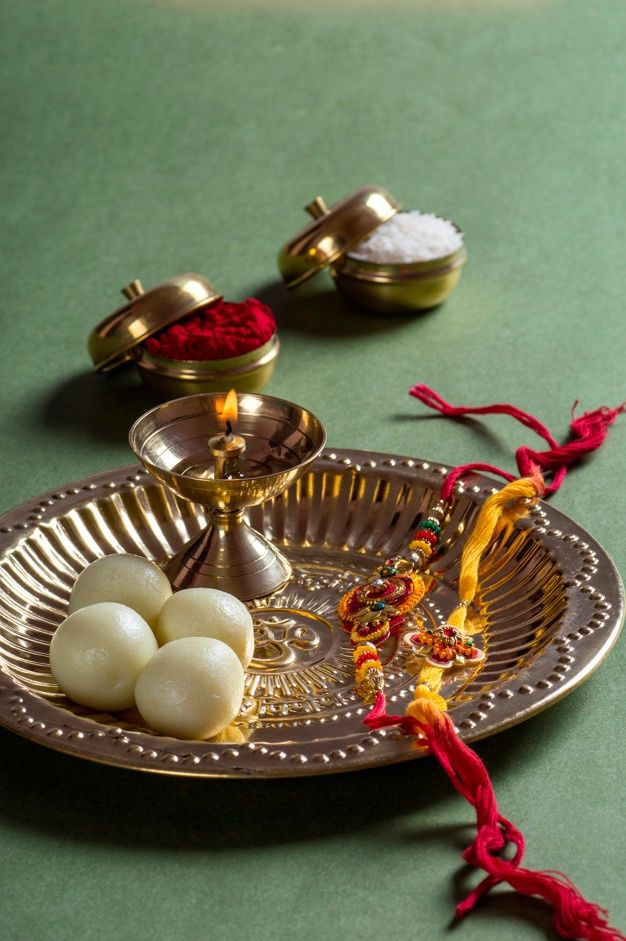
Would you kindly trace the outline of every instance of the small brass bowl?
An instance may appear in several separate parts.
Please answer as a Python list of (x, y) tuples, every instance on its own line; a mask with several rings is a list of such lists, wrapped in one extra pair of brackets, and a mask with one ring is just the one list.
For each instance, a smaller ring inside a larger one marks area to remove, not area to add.
[(265, 344), (240, 356), (211, 360), (179, 360), (151, 354), (145, 345), (146, 341), (168, 327), (221, 300), (222, 296), (203, 275), (187, 273), (170, 279), (146, 292), (138, 278), (123, 288), (127, 303), (98, 323), (91, 333), (88, 342), (89, 352), (97, 372), (107, 372), (127, 363), (134, 362), (144, 383), (159, 400), (167, 400), (193, 394), (219, 392), (234, 388), (239, 392), (259, 392), (270, 379), (280, 347), (276, 331)]
[(399, 314), (429, 309), (438, 306), (449, 296), (458, 283), (467, 254), (463, 244), (459, 249), (441, 258), (411, 263), (376, 263), (357, 259), (348, 255), (344, 256), (339, 264), (334, 266), (332, 273), (339, 291), (350, 301), (362, 307), (382, 313)]
[(142, 381), (158, 398), (165, 400), (194, 394), (225, 391), (232, 388), (241, 393), (259, 392), (271, 378), (280, 347), (278, 336), (275, 332), (271, 339), (261, 346), (242, 355), (216, 360), (177, 360), (163, 357), (150, 353), (144, 346), (137, 349), (136, 362)]
[[(278, 257), (279, 270), (288, 287), (295, 288), (325, 268), (330, 268), (338, 290), (349, 300), (359, 306), (385, 314), (403, 314), (433, 308), (446, 299), (458, 283), (467, 254), (463, 244), (454, 252), (436, 259), (406, 263), (382, 263), (358, 260), (349, 253), (358, 251), (359, 244), (401, 211), (400, 205), (389, 192), (381, 187), (367, 186), (356, 191), (328, 208), (320, 195), (304, 208), (315, 219), (283, 246)], [(461, 236), (461, 230), (455, 226)]]

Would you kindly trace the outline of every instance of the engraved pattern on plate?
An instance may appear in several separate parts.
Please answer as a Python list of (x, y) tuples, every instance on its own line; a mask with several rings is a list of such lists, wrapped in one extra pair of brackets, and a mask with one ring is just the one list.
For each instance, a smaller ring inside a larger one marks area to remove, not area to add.
[[(412, 743), (390, 729), (368, 735), (361, 722), (366, 709), (354, 693), (351, 646), (334, 613), (338, 598), (371, 570), (377, 560), (402, 550), (417, 523), (434, 501), (445, 468), (398, 456), (336, 450), (325, 453), (291, 489), (249, 513), (252, 525), (275, 541), (294, 566), (294, 577), (286, 588), (251, 605), (257, 638), (241, 714), (234, 727), (212, 742), (182, 742), (148, 732), (135, 710), (116, 715), (97, 713), (71, 703), (56, 686), (48, 668), (50, 636), (66, 614), (70, 589), (78, 573), (93, 559), (112, 552), (135, 552), (156, 560), (172, 555), (205, 524), (201, 508), (171, 495), (135, 465), (74, 483), (7, 513), (0, 521), (0, 722), (35, 741), (87, 758), (140, 769), (210, 776), (269, 776), (320, 773), (408, 760), (420, 753)], [(467, 741), (491, 734), (541, 710), (580, 683), (604, 659), (618, 635), (623, 616), (623, 590), (613, 564), (592, 538), (564, 515), (542, 504), (521, 527), (497, 540), (481, 566), (480, 596), (472, 613), (484, 622), (479, 642), (489, 656), (476, 670), (463, 670), (446, 680), (445, 690), (456, 724)], [(415, 612), (433, 627), (443, 622), (455, 603), (458, 564), (464, 538), (479, 506), (495, 487), (479, 476), (457, 489), (457, 500), (441, 535), (446, 551), (435, 567), (436, 586)], [(411, 694), (414, 679), (405, 667), (407, 652), (390, 642), (385, 647), (387, 692), (398, 712)]]

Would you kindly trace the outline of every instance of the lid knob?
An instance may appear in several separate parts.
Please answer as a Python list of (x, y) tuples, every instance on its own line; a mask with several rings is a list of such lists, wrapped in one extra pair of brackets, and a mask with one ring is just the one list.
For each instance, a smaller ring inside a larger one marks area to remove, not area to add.
[(127, 299), (134, 300), (145, 293), (142, 283), (139, 279), (135, 279), (124, 287), (121, 290)]
[(393, 196), (381, 187), (367, 186), (356, 191), (329, 207), (319, 194), (303, 208), (313, 219), (288, 242), (280, 250), (278, 258), (279, 271), (289, 288), (297, 286), (325, 267), (341, 263), (341, 259), (356, 245), (389, 219), (400, 208)]
[(329, 213), (329, 209), (322, 197), (318, 195), (308, 204), (303, 208), (315, 219), (321, 218)]
[(146, 339), (185, 317), (220, 300), (222, 296), (206, 278), (196, 273), (186, 273), (170, 279), (146, 291), (138, 278), (134, 280), (121, 289), (126, 299), (124, 305), (104, 318), (91, 332), (88, 343), (89, 352), (97, 371), (106, 372), (134, 358), (139, 347)]

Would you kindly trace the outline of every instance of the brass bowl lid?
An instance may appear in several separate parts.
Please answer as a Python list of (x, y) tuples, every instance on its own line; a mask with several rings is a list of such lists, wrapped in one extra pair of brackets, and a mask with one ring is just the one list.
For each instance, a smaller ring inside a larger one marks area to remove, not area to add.
[(97, 372), (106, 372), (133, 358), (135, 349), (149, 337), (200, 308), (206, 307), (222, 298), (209, 280), (198, 274), (186, 273), (175, 277), (145, 292), (140, 280), (135, 280), (121, 290), (130, 301), (101, 321), (89, 335), (88, 350)]
[(389, 219), (400, 209), (400, 204), (382, 187), (368, 186), (358, 190), (328, 208), (320, 195), (305, 207), (315, 220), (299, 232), (281, 250), (278, 257), (279, 271), (290, 289), (297, 286), (324, 268), (332, 264)]

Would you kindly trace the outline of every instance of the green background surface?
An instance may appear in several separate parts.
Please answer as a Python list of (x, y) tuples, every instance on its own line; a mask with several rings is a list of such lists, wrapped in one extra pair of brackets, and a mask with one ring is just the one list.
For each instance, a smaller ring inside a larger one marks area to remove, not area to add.
[[(126, 428), (150, 403), (132, 369), (106, 380), (91, 373), (84, 342), (95, 321), (118, 305), (120, 286), (138, 275), (147, 286), (187, 270), (203, 272), (232, 300), (254, 294), (269, 298), (279, 317), (283, 349), (268, 392), (304, 403), (323, 418), (332, 446), (394, 451), (449, 463), (486, 460), (512, 467), (512, 450), (532, 437), (506, 418), (468, 426), (429, 418), (406, 390), (420, 379), (454, 402), (511, 401), (538, 414), (562, 438), (574, 398), (590, 409), (624, 399), (626, 200), (624, 165), (626, 10), (622, 0), (446, 3), (216, 3), (188, 0), (1, 0), (0, 51), (3, 97), (0, 418), (3, 508), (73, 479), (129, 462)], [(471, 813), (432, 761), (331, 778), (254, 783), (168, 780), (105, 768), (54, 754), (3, 731), (0, 771), (0, 913), (6, 941), (40, 939), (445, 938), (455, 900), (476, 877), (462, 869), (459, 854), (471, 834)], [(626, 927), (622, 644), (587, 684), (548, 712), (477, 747), (488, 765), (504, 810), (527, 834), (529, 866), (566, 869), (589, 897), (610, 907), (613, 923)], [(404, 320), (367, 315), (345, 308), (326, 275), (290, 298), (276, 281), (275, 252), (305, 220), (300, 208), (320, 191), (331, 202), (368, 181), (385, 185), (406, 205), (451, 216), (466, 232), (469, 261), (457, 293), (437, 312)], [(553, 503), (593, 533), (625, 571), (624, 420), (592, 463), (572, 473)], [(499, 890), (454, 934), (465, 941), (553, 937), (546, 907)]]

